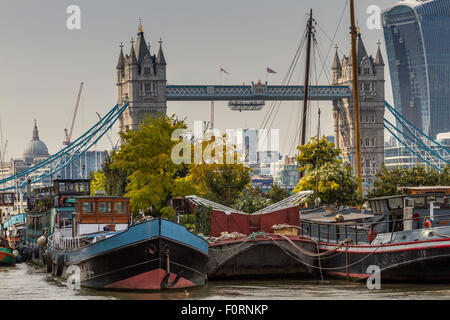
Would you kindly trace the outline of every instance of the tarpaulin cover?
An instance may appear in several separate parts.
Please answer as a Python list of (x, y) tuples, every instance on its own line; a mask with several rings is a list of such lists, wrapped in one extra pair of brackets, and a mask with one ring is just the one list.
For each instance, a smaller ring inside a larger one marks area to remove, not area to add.
[(237, 232), (248, 235), (253, 232), (263, 231), (267, 233), (273, 233), (272, 225), (285, 224), (299, 226), (299, 214), (298, 207), (291, 207), (271, 212), (262, 214), (249, 215), (236, 213), (225, 214), (225, 212), (217, 210), (211, 210), (211, 236), (218, 237), (221, 232)]
[(244, 234), (249, 234), (249, 215), (244, 214), (234, 213), (226, 214), (225, 212), (216, 210), (212, 210), (210, 222), (211, 226), (210, 235), (216, 237), (220, 236), (220, 232), (227, 232), (229, 233), (234, 232), (238, 232)]

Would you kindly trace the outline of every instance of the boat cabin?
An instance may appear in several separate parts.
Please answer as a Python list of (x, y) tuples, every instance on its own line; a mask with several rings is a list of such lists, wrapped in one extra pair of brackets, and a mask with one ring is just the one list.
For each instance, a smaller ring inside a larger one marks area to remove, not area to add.
[(374, 215), (378, 215), (383, 216), (383, 220), (390, 222), (384, 224), (380, 231), (389, 232), (406, 231), (414, 229), (423, 229), (429, 220), (427, 227), (450, 225), (450, 195), (446, 193), (427, 193), (423, 192), (410, 194), (375, 198), (369, 200), (370, 206)]
[(44, 198), (52, 198), (53, 203), (52, 206), (55, 207), (74, 207), (74, 197), (81, 196), (88, 196), (90, 193), (90, 179), (57, 179), (53, 181), (53, 186), (37, 188), (33, 190), (29, 204), (32, 206), (36, 200)]
[(114, 232), (122, 231), (127, 229), (131, 221), (130, 207), (129, 198), (109, 196), (91, 196), (87, 197), (77, 197), (75, 203), (75, 211), (72, 226), (72, 237), (91, 234), (107, 231)]
[(90, 191), (90, 180), (86, 179), (58, 179), (53, 181), (53, 185), (34, 189), (29, 191), (28, 204), (25, 223), (26, 231), (26, 244), (31, 247), (37, 246), (37, 239), (44, 234), (51, 234), (55, 227), (71, 227), (75, 201), (75, 197), (89, 195)]
[(14, 201), (15, 197), (14, 193), (0, 193), (0, 224), (8, 219), (8, 218), (12, 213), (12, 211), (14, 207)]

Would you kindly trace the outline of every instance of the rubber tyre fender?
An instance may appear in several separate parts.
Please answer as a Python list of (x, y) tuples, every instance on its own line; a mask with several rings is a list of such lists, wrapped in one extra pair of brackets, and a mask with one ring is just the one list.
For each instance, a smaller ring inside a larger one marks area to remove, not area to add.
[(57, 265), (56, 276), (61, 277), (63, 272), (65, 261), (65, 256), (63, 255), (59, 255), (57, 259)]
[(33, 248), (33, 256), (35, 259), (39, 259), (39, 248), (37, 247), (35, 248)]
[(51, 273), (52, 272), (52, 268), (53, 264), (52, 263), (52, 259), (51, 254), (47, 252), (45, 260), (46, 260), (46, 271), (47, 273)]

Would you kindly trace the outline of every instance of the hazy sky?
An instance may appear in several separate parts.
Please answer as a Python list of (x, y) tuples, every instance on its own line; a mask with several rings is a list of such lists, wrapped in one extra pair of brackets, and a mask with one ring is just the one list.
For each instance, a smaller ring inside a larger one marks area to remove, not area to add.
[[(64, 128), (69, 128), (80, 82), (85, 83), (73, 136), (77, 137), (96, 122), (96, 112), (103, 114), (117, 103), (115, 80), (120, 41), (124, 43), (126, 52), (130, 50), (131, 37), (136, 38), (139, 17), (142, 17), (146, 40), (152, 42), (151, 54), (155, 53), (161, 36), (167, 64), (167, 79), (169, 84), (217, 84), (219, 80), (219, 65), (231, 73), (222, 77), (222, 84), (239, 84), (266, 79), (265, 70), (267, 66), (279, 72), (269, 77), (269, 84), (280, 84), (288, 69), (305, 27), (309, 8), (313, 8), (313, 14), (319, 26), (332, 38), (347, 0), (229, 0), (225, 1), (207, 0), (153, 0), (149, 1), (85, 0), (71, 1), (55, 0), (27, 1), (21, 0), (9, 1), (1, 0), (0, 21), (0, 38), (2, 45), (0, 56), (0, 87), (1, 97), (0, 114), (4, 141), (8, 140), (7, 159), (20, 156), (32, 135), (33, 119), (37, 119), (40, 137), (47, 145), (51, 153), (58, 151), (64, 138)], [(261, 112), (232, 112), (226, 106), (226, 102), (216, 102), (216, 128), (259, 128), (268, 109), (269, 101)], [(356, 0), (356, 14), (367, 51), (375, 57), (378, 38), (382, 41), (382, 51), (387, 65), (382, 30), (368, 30), (366, 23), (369, 16), (366, 11), (370, 5), (378, 5), (382, 10), (397, 2), (392, 0)], [(297, 126), (296, 121), (301, 102), (283, 102), (272, 127), (280, 129), (281, 152), (289, 152)], [(176, 114), (192, 125), (193, 120), (210, 120), (210, 102), (168, 102), (168, 114)], [(334, 42), (338, 43), (341, 52), (348, 54), (350, 46), (348, 5)], [(74, 4), (81, 8), (81, 30), (70, 30), (66, 28), (67, 7)], [(331, 103), (322, 102), (322, 129), (325, 134), (332, 135)], [(318, 27), (317, 36), (323, 51), (327, 51), (332, 43)], [(303, 84), (303, 61), (300, 61), (291, 83)], [(393, 102), (388, 67), (386, 64), (386, 99)], [(317, 102), (312, 104), (311, 129), (314, 135), (316, 128)], [(96, 149), (111, 148), (105, 136)], [(335, 49), (328, 55), (328, 75)], [(322, 76), (319, 84), (328, 84), (326, 77)], [(118, 128), (114, 128), (115, 141)]]

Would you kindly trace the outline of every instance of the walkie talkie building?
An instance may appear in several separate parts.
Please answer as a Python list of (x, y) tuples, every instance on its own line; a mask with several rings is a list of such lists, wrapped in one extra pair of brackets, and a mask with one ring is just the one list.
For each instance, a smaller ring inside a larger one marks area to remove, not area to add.
[(404, 0), (387, 9), (382, 13), (384, 34), (392, 84), (394, 103), (399, 112), (421, 130), (433, 138), (439, 133), (450, 131), (450, 0)]

